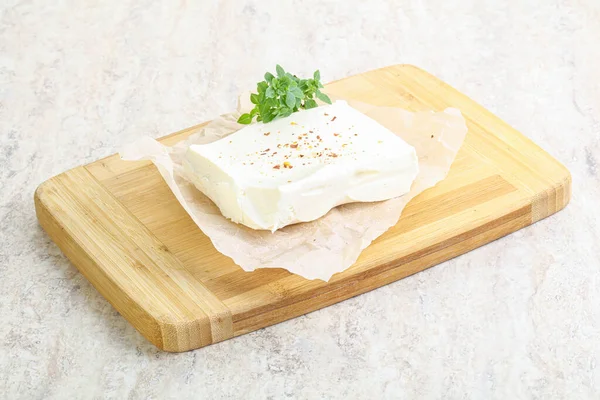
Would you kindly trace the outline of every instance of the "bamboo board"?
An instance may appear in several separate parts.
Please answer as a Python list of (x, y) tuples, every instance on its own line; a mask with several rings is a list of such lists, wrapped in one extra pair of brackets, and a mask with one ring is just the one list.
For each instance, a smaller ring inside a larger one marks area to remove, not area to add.
[[(524, 136), (467, 97), (431, 75), (411, 65), (396, 65), (351, 77), (329, 84), (326, 90), (338, 95), (380, 105), (397, 106), (412, 110), (425, 109), (442, 110), (449, 106), (460, 108), (467, 121), (469, 132), (446, 180), (412, 200), (405, 209), (399, 222), (364, 251), (354, 266), (336, 275), (328, 282), (306, 280), (280, 269), (258, 270), (249, 274), (218, 252), (181, 207), (150, 162), (124, 162), (116, 155), (71, 170), (42, 183), (35, 193), (36, 212), (41, 225), (71, 261), (109, 302), (148, 340), (163, 350), (177, 352), (193, 349), (241, 335), (319, 309), (410, 275), (471, 250), (535, 222), (562, 209), (571, 197), (571, 178), (567, 169)], [(160, 139), (163, 144), (174, 144), (199, 129), (199, 125)]]

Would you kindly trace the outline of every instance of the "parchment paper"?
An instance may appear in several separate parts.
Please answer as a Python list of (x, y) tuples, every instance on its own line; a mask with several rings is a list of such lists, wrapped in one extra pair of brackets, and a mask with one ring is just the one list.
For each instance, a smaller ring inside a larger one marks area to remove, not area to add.
[(376, 203), (355, 203), (340, 206), (332, 210), (325, 216), (315, 221), (287, 226), (275, 232), (254, 230), (230, 221), (221, 215), (219, 209), (187, 180), (182, 163), (188, 145), (209, 143), (231, 134), (243, 126), (236, 123), (241, 112), (247, 111), (249, 104), (241, 101), (236, 112), (219, 117), (185, 140), (169, 148), (150, 138), (146, 137), (124, 147), (120, 152), (122, 160), (152, 160), (175, 196), (197, 225), (211, 240), (217, 250), (230, 258), (245, 271), (252, 271), (258, 268), (284, 268), (307, 279), (320, 279), (328, 282), (332, 275), (348, 268), (355, 262), (363, 249), (397, 222), (405, 205), (415, 196), (444, 179), (465, 137), (467, 129), (460, 110), (449, 108), (442, 112), (421, 112), (413, 113), (399, 108), (375, 106), (347, 99), (350, 105), (387, 127), (416, 149), (420, 171), (408, 194), (398, 198)]

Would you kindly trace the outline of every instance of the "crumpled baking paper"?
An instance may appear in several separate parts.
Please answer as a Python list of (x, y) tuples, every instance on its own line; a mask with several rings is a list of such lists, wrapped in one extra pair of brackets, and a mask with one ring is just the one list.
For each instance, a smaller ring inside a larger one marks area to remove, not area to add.
[(275, 232), (254, 230), (224, 218), (216, 205), (199, 191), (188, 181), (182, 164), (186, 149), (192, 144), (203, 144), (213, 142), (238, 130), (243, 126), (236, 123), (241, 112), (248, 110), (251, 105), (241, 100), (237, 112), (220, 116), (183, 141), (171, 147), (164, 146), (152, 138), (146, 137), (124, 147), (120, 152), (122, 160), (148, 160), (152, 161), (180, 203), (198, 226), (211, 240), (217, 250), (230, 258), (245, 271), (252, 271), (258, 268), (284, 268), (307, 279), (319, 279), (327, 281), (335, 274), (349, 268), (357, 259), (360, 254), (371, 242), (397, 223), (404, 207), (412, 198), (445, 178), (466, 135), (467, 129), (460, 110), (449, 108), (442, 112), (410, 112), (399, 108), (375, 106), (347, 99), (350, 105), (382, 124), (415, 148), (418, 156), (420, 171), (407, 195), (381, 202), (346, 204), (333, 209), (325, 216), (315, 221), (287, 226)]

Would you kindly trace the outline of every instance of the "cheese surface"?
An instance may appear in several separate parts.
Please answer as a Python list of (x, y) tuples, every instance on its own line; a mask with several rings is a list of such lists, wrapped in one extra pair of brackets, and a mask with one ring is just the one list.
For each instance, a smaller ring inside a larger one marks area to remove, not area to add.
[(254, 229), (274, 231), (289, 224), (311, 221), (319, 218), (338, 205), (354, 202), (369, 202), (385, 200), (407, 193), (418, 172), (418, 160), (414, 148), (380, 124), (351, 107), (344, 101), (337, 101), (333, 104), (298, 112), (288, 117), (275, 120), (267, 124), (259, 123), (251, 124), (228, 136), (210, 144), (190, 146), (186, 154), (184, 165), (188, 177), (196, 187), (214, 202), (226, 218)]

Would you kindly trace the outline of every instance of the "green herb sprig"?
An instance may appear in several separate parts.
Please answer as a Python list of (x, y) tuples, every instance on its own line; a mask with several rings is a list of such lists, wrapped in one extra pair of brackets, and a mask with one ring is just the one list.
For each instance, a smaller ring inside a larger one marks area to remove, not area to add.
[(320, 74), (319, 70), (315, 71), (312, 79), (299, 79), (298, 77), (287, 72), (278, 64), (276, 67), (276, 77), (268, 71), (264, 76), (264, 81), (258, 82), (257, 87), (257, 93), (251, 93), (250, 100), (256, 106), (248, 113), (243, 114), (238, 118), (238, 123), (245, 124), (250, 124), (255, 116), (258, 121), (267, 123), (277, 118), (286, 117), (302, 109), (310, 109), (318, 106), (315, 97), (320, 100), (328, 104), (332, 104), (330, 98), (320, 90), (323, 86), (320, 81)]

